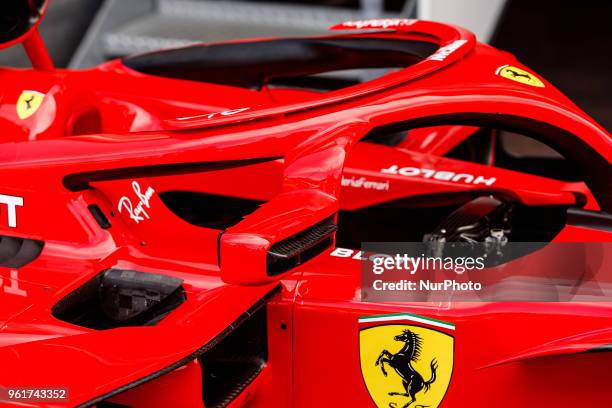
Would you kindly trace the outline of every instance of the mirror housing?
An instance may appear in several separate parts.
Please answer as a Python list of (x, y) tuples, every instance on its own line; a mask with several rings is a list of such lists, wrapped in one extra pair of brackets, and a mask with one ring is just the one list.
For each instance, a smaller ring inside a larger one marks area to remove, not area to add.
[(220, 237), (219, 250), (219, 260), (222, 280), (228, 283), (247, 285), (262, 285), (277, 281), (293, 269), (334, 245), (336, 226), (336, 214), (338, 210), (338, 204), (336, 198), (317, 190), (300, 190), (281, 194), (261, 207), (238, 224), (225, 231)]
[(48, 0), (11, 0), (0, 2), (0, 48), (6, 48), (16, 44), (22, 42), (36, 30), (41, 21), (48, 4)]
[(48, 0), (8, 0), (0, 2), (0, 49), (7, 48), (22, 42), (28, 56), (34, 68), (39, 70), (48, 71), (52, 71), (54, 67), (53, 63), (37, 29), (47, 9)]

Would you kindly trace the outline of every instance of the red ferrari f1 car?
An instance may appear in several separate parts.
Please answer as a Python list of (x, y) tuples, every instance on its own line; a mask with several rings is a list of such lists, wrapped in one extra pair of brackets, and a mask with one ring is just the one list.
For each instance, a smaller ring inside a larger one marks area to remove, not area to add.
[(496, 301), (439, 301), (429, 297), (399, 301), (369, 301), (362, 296), (362, 242), (392, 242), (594, 242), (598, 245), (582, 252), (580, 265), (612, 265), (604, 244), (612, 240), (612, 140), (609, 134), (549, 83), (509, 54), (480, 43), (466, 29), (434, 22), (403, 19), (345, 22), (321, 37), (259, 39), (191, 46), (124, 58), (81, 71), (55, 69), (36, 30), (46, 6), (43, 0), (3, 2), (0, 39), (4, 47), (23, 43), (34, 69), (0, 69), (0, 158), (0, 406), (193, 407), (509, 407), (608, 406), (611, 397), (609, 368), (612, 361), (612, 302), (570, 300), (580, 289), (580, 279), (541, 302)]

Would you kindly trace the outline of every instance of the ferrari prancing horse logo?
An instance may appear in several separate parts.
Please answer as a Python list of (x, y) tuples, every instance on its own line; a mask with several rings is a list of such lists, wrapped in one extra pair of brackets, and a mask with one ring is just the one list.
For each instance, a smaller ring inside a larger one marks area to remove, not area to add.
[(531, 73), (527, 71), (517, 67), (508, 65), (504, 65), (499, 67), (496, 71), (496, 75), (521, 83), (532, 86), (537, 87), (543, 88), (545, 85), (541, 80)]
[(17, 101), (16, 105), (16, 109), (18, 117), (23, 120), (33, 115), (41, 106), (46, 94), (35, 91), (29, 90), (24, 90), (20, 95)]
[(454, 330), (453, 324), (410, 314), (387, 315), (363, 317), (359, 319), (360, 327), (359, 339), (360, 345), (360, 359), (362, 374), (369, 393), (378, 408), (438, 408), (449, 386), (453, 370), (454, 346), (454, 338), (451, 334)]

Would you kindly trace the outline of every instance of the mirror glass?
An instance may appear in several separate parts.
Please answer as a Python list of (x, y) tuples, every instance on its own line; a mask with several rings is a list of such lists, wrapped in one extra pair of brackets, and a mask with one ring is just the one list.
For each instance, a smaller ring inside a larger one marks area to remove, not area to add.
[(0, 2), (0, 43), (4, 44), (12, 42), (25, 35), (37, 25), (45, 8), (47, 0), (4, 0)]

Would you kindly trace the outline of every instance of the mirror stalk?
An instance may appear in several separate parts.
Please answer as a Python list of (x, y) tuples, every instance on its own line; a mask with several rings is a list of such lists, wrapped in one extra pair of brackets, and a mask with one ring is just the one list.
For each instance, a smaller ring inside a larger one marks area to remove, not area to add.
[(52, 60), (38, 30), (34, 30), (23, 42), (23, 45), (33, 67), (38, 70), (47, 71), (53, 71), (55, 68)]

